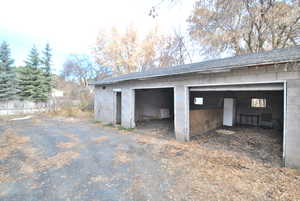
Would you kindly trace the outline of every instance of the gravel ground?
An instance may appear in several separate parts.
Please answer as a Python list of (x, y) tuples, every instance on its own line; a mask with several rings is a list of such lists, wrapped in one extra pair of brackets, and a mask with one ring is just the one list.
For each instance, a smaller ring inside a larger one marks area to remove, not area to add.
[(113, 201), (119, 200), (154, 201), (176, 200), (180, 201), (193, 200), (300, 200), (300, 171), (272, 166), (272, 164), (256, 160), (237, 150), (227, 150), (204, 146), (195, 141), (187, 143), (180, 143), (173, 140), (139, 134), (134, 131), (120, 130), (87, 120), (41, 116), (26, 120), (14, 121), (0, 121), (0, 200), (7, 201), (58, 201), (62, 200)]

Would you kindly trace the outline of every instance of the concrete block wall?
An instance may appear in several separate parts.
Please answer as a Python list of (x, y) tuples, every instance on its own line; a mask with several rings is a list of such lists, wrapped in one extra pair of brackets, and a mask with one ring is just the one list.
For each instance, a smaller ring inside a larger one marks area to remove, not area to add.
[(296, 168), (300, 169), (300, 79), (296, 79), (298, 80), (288, 80), (287, 83), (287, 94), (286, 100), (287, 98), (286, 119), (286, 130), (284, 142), (285, 156), (285, 165), (288, 167)]
[(108, 86), (104, 87), (96, 87), (95, 91), (94, 108), (95, 120), (100, 121), (106, 123), (114, 123), (115, 120), (114, 119), (115, 115), (114, 114), (115, 110), (114, 105), (115, 101), (114, 97), (114, 93), (112, 89), (112, 87)]
[(135, 108), (135, 92), (133, 89), (127, 88), (122, 88), (121, 97), (122, 95), (122, 112), (121, 123), (122, 127), (127, 128), (134, 128), (135, 126), (135, 118), (134, 120), (135, 114), (134, 110)]
[(174, 109), (175, 113), (174, 119), (175, 131), (176, 139), (180, 141), (189, 141), (189, 95), (189, 91), (188, 87), (180, 86), (176, 86), (175, 89), (174, 97), (175, 101), (175, 105)]
[(287, 167), (300, 167), (300, 143), (299, 132), (297, 128), (299, 121), (300, 110), (299, 91), (300, 85), (298, 80), (300, 79), (299, 63), (291, 63), (287, 65), (285, 64), (274, 66), (274, 65), (236, 69), (228, 72), (209, 74), (198, 74), (196, 73), (169, 77), (155, 78), (147, 80), (133, 80), (114, 84), (106, 86), (106, 93), (101, 87), (97, 87), (95, 101), (95, 116), (97, 120), (114, 123), (114, 110), (113, 106), (114, 94), (113, 89), (118, 88), (122, 90), (122, 126), (129, 128), (135, 127), (135, 117), (134, 106), (135, 102), (134, 89), (140, 89), (155, 88), (174, 87), (174, 98), (175, 104), (174, 108), (175, 116), (174, 120), (176, 139), (183, 141), (189, 141), (189, 98), (188, 87), (194, 86), (226, 84), (266, 83), (275, 81), (282, 82), (287, 81), (287, 85), (288, 89), (287, 94), (287, 112), (285, 148), (285, 159)]

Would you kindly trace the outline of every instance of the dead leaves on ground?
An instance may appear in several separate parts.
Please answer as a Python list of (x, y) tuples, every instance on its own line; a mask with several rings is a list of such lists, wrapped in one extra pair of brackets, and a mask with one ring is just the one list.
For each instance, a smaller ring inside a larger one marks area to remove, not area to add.
[(99, 176), (95, 176), (90, 178), (90, 182), (95, 183), (101, 182), (105, 182), (110, 181), (110, 179), (102, 175), (97, 175)]
[(100, 143), (107, 140), (108, 138), (108, 136), (102, 136), (94, 138), (92, 138), (88, 141), (86, 143), (82, 143), (79, 138), (78, 135), (74, 134), (65, 134), (64, 136), (69, 138), (71, 140), (67, 142), (62, 142), (56, 145), (58, 148), (67, 149), (76, 148), (80, 148), (85, 147), (90, 144), (95, 144)]
[(129, 153), (125, 152), (119, 152), (121, 151), (117, 152), (116, 152), (114, 156), (114, 163), (119, 164), (123, 164), (128, 163), (132, 161), (132, 157)]
[[(19, 151), (32, 153), (33, 150), (29, 149), (28, 147), (24, 148), (24, 145), (30, 141), (30, 138), (25, 136), (21, 136), (14, 133), (13, 129), (8, 129), (4, 131), (4, 132), (0, 137), (0, 160), (7, 160), (13, 156), (13, 154), (17, 153)], [(12, 178), (9, 173), (11, 171), (11, 167), (6, 163), (2, 163), (0, 166), (0, 183), (3, 182), (7, 182), (13, 180), (13, 176)]]
[[(0, 182), (6, 182), (11, 181), (17, 179), (10, 176), (11, 168), (11, 164), (18, 167), (18, 173), (22, 175), (19, 179), (25, 176), (25, 177), (35, 173), (45, 171), (51, 169), (59, 169), (69, 164), (74, 160), (80, 156), (79, 149), (86, 146), (90, 144), (101, 143), (109, 138), (106, 136), (96, 137), (91, 139), (85, 143), (81, 143), (78, 135), (74, 134), (64, 134), (70, 141), (57, 144), (56, 146), (63, 149), (68, 149), (67, 151), (59, 152), (53, 156), (47, 157), (43, 157), (39, 150), (31, 145), (30, 137), (20, 135), (15, 133), (13, 129), (7, 129), (0, 137), (0, 160), (7, 160), (5, 164), (0, 165)], [(21, 160), (15, 160), (13, 155), (17, 153), (22, 153), (25, 157)], [(120, 160), (124, 162), (126, 160), (123, 155)]]
[(30, 141), (30, 138), (25, 136), (16, 135), (11, 128), (4, 131), (4, 132), (0, 137), (0, 160), (4, 160), (10, 156), (16, 151), (21, 149), (24, 144)]
[[(6, 163), (0, 165), (0, 182), (6, 182), (10, 181), (15, 180), (10, 174), (11, 170), (10, 169), (12, 165), (18, 167), (18, 172), (20, 175), (19, 179), (25, 176), (25, 177), (32, 174), (36, 172), (41, 172), (50, 169), (58, 169), (64, 167), (79, 156), (79, 152), (74, 151), (70, 151), (60, 152), (53, 156), (45, 158), (42, 157), (39, 150), (31, 146), (29, 137), (24, 136), (16, 134), (12, 129), (7, 129), (0, 137), (0, 156), (1, 160), (6, 160)], [(20, 152), (24, 155), (24, 159), (15, 160), (13, 154)]]
[(73, 147), (79, 144), (79, 139), (77, 135), (71, 134), (65, 134), (64, 136), (68, 137), (71, 140), (67, 142), (62, 142), (56, 145), (59, 148), (68, 148), (68, 149)]
[(71, 151), (68, 151), (64, 152), (60, 152), (53, 156), (40, 161), (37, 168), (40, 171), (44, 171), (50, 169), (58, 169), (63, 167), (67, 165), (72, 161), (78, 157), (80, 155), (79, 152)]
[(100, 136), (102, 137), (92, 138), (91, 142), (94, 143), (99, 143), (104, 141), (108, 139), (108, 136)]
[(137, 137), (137, 143), (141, 144), (152, 145), (151, 153), (155, 159), (161, 161), (161, 167), (177, 182), (168, 190), (169, 196), (176, 200), (244, 200), (300, 200), (300, 171), (286, 168), (276, 168), (261, 162), (256, 161), (244, 154), (218, 149), (213, 149), (200, 145), (196, 142), (182, 143), (169, 140), (157, 139), (147, 136)]

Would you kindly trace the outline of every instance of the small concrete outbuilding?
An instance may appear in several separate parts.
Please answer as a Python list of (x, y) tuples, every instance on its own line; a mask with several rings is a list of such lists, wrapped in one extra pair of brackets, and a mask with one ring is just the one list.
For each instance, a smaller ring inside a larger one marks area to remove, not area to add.
[(276, 129), (281, 131), (283, 138), (282, 149), (283, 161), (286, 167), (300, 168), (300, 133), (298, 129), (300, 120), (300, 45), (290, 48), (280, 49), (196, 63), (150, 70), (113, 77), (92, 83), (95, 87), (95, 119), (102, 122), (119, 124), (127, 128), (133, 128), (142, 123), (154, 121), (167, 122), (173, 130), (177, 140), (188, 141), (194, 136), (224, 126), (243, 125)]

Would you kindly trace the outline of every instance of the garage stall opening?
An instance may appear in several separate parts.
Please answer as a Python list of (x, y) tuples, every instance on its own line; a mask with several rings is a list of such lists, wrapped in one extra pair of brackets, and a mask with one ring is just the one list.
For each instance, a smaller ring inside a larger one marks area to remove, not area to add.
[[(203, 87), (194, 87), (190, 88), (190, 138), (197, 137), (201, 140), (202, 137), (209, 141), (213, 138), (215, 142), (221, 139), (219, 143), (230, 141), (227, 143), (235, 143), (234, 140), (240, 140), (242, 146), (255, 142), (259, 147), (264, 146), (273, 146), (272, 144), (277, 143), (280, 148), (276, 152), (282, 157), (283, 141), (284, 115), (284, 86), (280, 83), (275, 84), (247, 85)], [(230, 137), (224, 137), (227, 133)], [(262, 144), (265, 139), (266, 143)]]
[(157, 88), (153, 89), (135, 89), (135, 123), (137, 129), (141, 129), (146, 131), (155, 132), (160, 134), (174, 137), (174, 88)]

